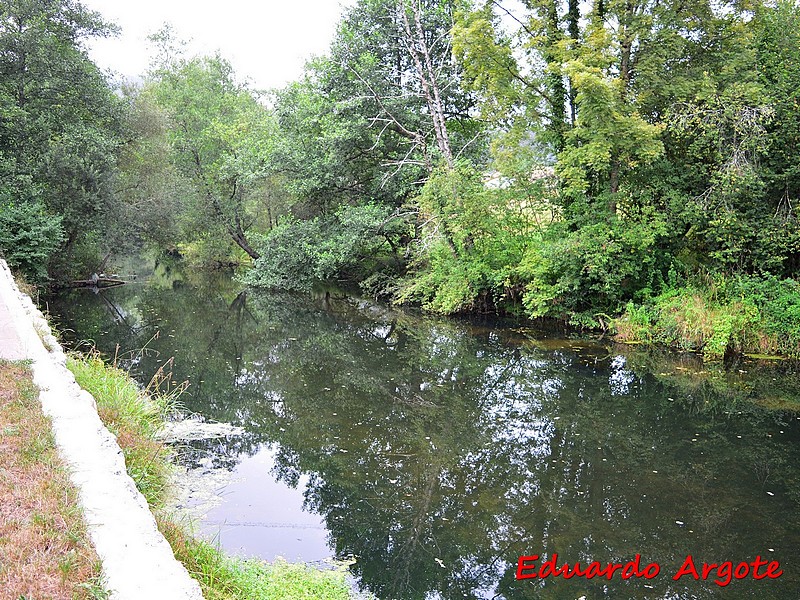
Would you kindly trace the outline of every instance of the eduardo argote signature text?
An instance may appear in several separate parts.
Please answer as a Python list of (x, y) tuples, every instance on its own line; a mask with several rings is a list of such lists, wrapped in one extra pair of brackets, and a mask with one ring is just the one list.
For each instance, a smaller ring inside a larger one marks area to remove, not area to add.
[[(661, 566), (655, 562), (642, 565), (640, 554), (636, 554), (634, 559), (625, 563), (601, 563), (594, 561), (583, 566), (580, 562), (558, 564), (558, 554), (554, 553), (538, 565), (539, 555), (520, 556), (517, 563), (516, 580), (553, 577), (568, 579), (575, 577), (583, 577), (587, 579), (602, 577), (611, 580), (615, 575), (624, 580), (635, 578), (653, 579), (661, 573)], [(677, 581), (684, 577), (691, 577), (697, 580), (707, 580), (712, 577), (715, 584), (723, 587), (729, 585), (733, 579), (744, 579), (750, 577), (756, 580), (779, 578), (783, 573), (778, 561), (770, 561), (758, 555), (750, 562), (696, 563), (692, 555), (687, 555), (679, 569), (672, 575), (672, 579)]]

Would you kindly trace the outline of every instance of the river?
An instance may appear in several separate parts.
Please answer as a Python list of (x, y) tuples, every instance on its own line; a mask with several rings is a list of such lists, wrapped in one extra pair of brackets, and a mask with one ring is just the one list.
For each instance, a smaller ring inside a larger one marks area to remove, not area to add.
[[(90, 341), (144, 383), (171, 357), (174, 382), (190, 382), (180, 401), (184, 410), (205, 419), (241, 426), (245, 433), (181, 449), (183, 460), (198, 468), (229, 470), (233, 478), (201, 525), (227, 549), (244, 555), (314, 562), (330, 557), (347, 561), (358, 584), (381, 599), (528, 598), (799, 598), (800, 590), (800, 376), (796, 364), (743, 361), (726, 369), (701, 364), (693, 355), (648, 352), (574, 338), (508, 322), (434, 318), (337, 293), (302, 295), (245, 290), (228, 278), (191, 277), (163, 270), (142, 282), (104, 291), (72, 290), (42, 300), (69, 346)], [(519, 556), (539, 555), (531, 574), (554, 553), (561, 563), (624, 564), (640, 556), (640, 566), (656, 564), (660, 573), (653, 577), (563, 577), (515, 578)], [(752, 564), (744, 578), (726, 577), (724, 567), (696, 580), (691, 574), (672, 578), (690, 554), (700, 571), (703, 563), (780, 562), (781, 576), (754, 579)]]

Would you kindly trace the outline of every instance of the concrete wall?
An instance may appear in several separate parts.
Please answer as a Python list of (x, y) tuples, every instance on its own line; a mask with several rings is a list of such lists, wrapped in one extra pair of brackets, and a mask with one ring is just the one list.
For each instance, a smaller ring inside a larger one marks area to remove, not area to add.
[(28, 297), (19, 291), (5, 262), (0, 259), (0, 357), (16, 360), (31, 359), (35, 385), (39, 387), (43, 410), (52, 420), (55, 439), (60, 452), (70, 468), (72, 481), (77, 486), (89, 533), (103, 565), (103, 572), (113, 600), (200, 600), (202, 596), (199, 585), (175, 558), (168, 543), (159, 531), (145, 500), (127, 474), (122, 453), (114, 437), (100, 421), (93, 397), (79, 387), (66, 367), (66, 357), (44, 318)]

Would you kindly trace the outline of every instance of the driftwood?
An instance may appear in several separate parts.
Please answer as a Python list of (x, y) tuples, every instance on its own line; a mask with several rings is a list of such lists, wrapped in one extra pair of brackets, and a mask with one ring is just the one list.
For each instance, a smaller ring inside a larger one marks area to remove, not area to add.
[(129, 282), (121, 279), (101, 277), (96, 279), (77, 280), (67, 283), (66, 287), (78, 288), (85, 287), (94, 287), (101, 288), (119, 286)]

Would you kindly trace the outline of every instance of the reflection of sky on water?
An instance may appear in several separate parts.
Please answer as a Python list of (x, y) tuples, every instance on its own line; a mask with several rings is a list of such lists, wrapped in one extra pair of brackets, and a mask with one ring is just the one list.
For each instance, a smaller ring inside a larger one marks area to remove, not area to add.
[[(749, 559), (768, 546), (785, 561), (800, 561), (800, 429), (794, 415), (761, 409), (750, 400), (778, 388), (791, 390), (792, 375), (741, 378), (728, 385), (729, 374), (695, 379), (685, 357), (654, 359), (581, 342), (566, 342), (491, 326), (423, 318), (339, 296), (327, 300), (281, 294), (240, 293), (226, 284), (219, 288), (186, 286), (113, 291), (107, 299), (74, 295), (60, 310), (78, 337), (93, 337), (107, 353), (143, 346), (157, 331), (170, 332), (147, 343), (154, 353), (136, 354), (135, 367), (145, 380), (166, 357), (175, 356), (175, 379), (193, 381), (182, 400), (190, 411), (245, 427), (246, 435), (207, 447), (216, 465), (234, 470), (238, 480), (226, 489), (224, 503), (208, 517), (224, 546), (250, 554), (316, 560), (329, 555), (359, 557), (351, 571), (381, 598), (638, 598), (710, 598), (719, 590), (711, 583), (654, 579), (650, 590), (635, 582), (614, 581), (588, 587), (586, 581), (514, 582), (513, 575), (518, 555), (558, 553), (564, 560), (627, 560), (638, 553), (670, 570), (690, 552), (720, 560)], [(741, 582), (725, 591), (730, 597), (795, 598), (800, 579), (789, 573), (770, 588)], [(125, 314), (127, 322), (114, 321), (114, 314)]]
[(609, 388), (612, 395), (626, 395), (630, 393), (630, 386), (635, 380), (635, 374), (631, 371), (626, 369), (626, 358), (620, 355), (616, 355), (611, 361), (611, 373), (608, 380), (609, 384)]
[(309, 476), (301, 476), (294, 487), (275, 478), (272, 473), (275, 466), (275, 449), (265, 445), (253, 455), (243, 457), (233, 470), (232, 480), (222, 492), (223, 502), (209, 512), (201, 524), (201, 532), (217, 541), (226, 551), (248, 557), (257, 557), (271, 561), (279, 556), (291, 561), (301, 560), (309, 562), (322, 561), (331, 556), (326, 525), (322, 518), (305, 510), (303, 493), (309, 482)]

